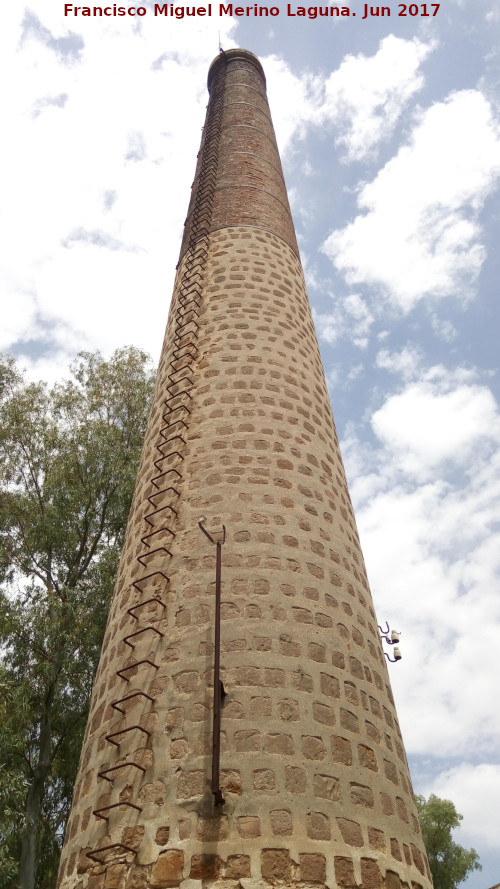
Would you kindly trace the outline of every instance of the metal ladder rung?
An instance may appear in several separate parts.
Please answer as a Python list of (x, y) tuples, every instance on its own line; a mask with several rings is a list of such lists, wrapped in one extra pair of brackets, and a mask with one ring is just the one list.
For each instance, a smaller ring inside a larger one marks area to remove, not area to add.
[(163, 552), (170, 558), (172, 557), (172, 552), (165, 547), (159, 547), (155, 549), (141, 555), (137, 557), (137, 561), (145, 567), (147, 567), (147, 562), (151, 560), (156, 553)]
[(142, 808), (133, 803), (127, 801), (124, 801), (112, 804), (111, 804), (100, 809), (93, 810), (92, 814), (96, 817), (106, 821), (108, 821), (108, 817), (100, 813), (122, 806), (127, 806), (135, 809), (139, 812), (142, 812)]
[(151, 736), (151, 732), (145, 729), (141, 726), (137, 724), (109, 734), (105, 736), (105, 740), (113, 744), (114, 746), (119, 747), (120, 743), (114, 740), (117, 736), (125, 734), (131, 731), (137, 730), (141, 731), (149, 737)]
[[(141, 585), (147, 581), (151, 578), (157, 575), (164, 578), (167, 584), (170, 582), (170, 577), (166, 575), (163, 571), (157, 570), (145, 576), (140, 578), (132, 583), (132, 586), (138, 590), (141, 594), (143, 592), (143, 588)], [(137, 605), (132, 607), (138, 607)]]
[(153, 528), (155, 524), (155, 521), (150, 521), (153, 517), (158, 515), (158, 514), (168, 510), (172, 513), (175, 519), (178, 515), (177, 511), (172, 507), (170, 506), (166, 506), (152, 512), (144, 516), (146, 522)]
[(172, 457), (177, 456), (181, 462), (184, 460), (184, 456), (177, 450), (172, 450), (165, 454), (164, 454), (159, 458), (154, 461), (153, 460), (153, 464), (157, 470), (160, 470), (160, 464)]
[(120, 712), (125, 714), (126, 711), (121, 709), (118, 705), (122, 703), (125, 703), (133, 698), (140, 696), (147, 698), (151, 703), (154, 703), (154, 698), (142, 691), (137, 690), (126, 696), (111, 703), (111, 707)]
[(186, 391), (177, 395), (171, 396), (169, 405), (173, 413), (173, 411), (180, 407), (185, 407), (184, 402), (180, 402), (180, 404), (175, 404), (172, 408), (172, 403), (183, 396), (186, 395), (190, 402), (192, 401), (192, 397), (189, 392)]
[(156, 498), (171, 491), (179, 498), (179, 492), (175, 487), (169, 486), (171, 487), (166, 488), (151, 495), (147, 498), (153, 507), (157, 506), (157, 502), (154, 502)]
[(126, 610), (135, 620), (140, 620), (134, 613), (134, 611), (141, 607), (149, 604), (153, 602), (156, 602), (164, 608), (165, 608), (165, 603), (162, 602), (162, 600), (156, 597), (150, 597), (152, 598), (145, 600)]
[(131, 680), (123, 674), (143, 664), (147, 664), (150, 666), (155, 668), (156, 670), (159, 669), (159, 665), (157, 665), (152, 661), (148, 658), (137, 661), (121, 669), (116, 671), (116, 675), (128, 682)]
[[(179, 382), (165, 386), (166, 390), (171, 398), (178, 397), (182, 395), (188, 395), (193, 386), (193, 380), (187, 377), (183, 377)], [(186, 389), (179, 388), (185, 383)]]
[(90, 858), (100, 864), (104, 864), (96, 856), (111, 849), (120, 848), (126, 852), (136, 854), (137, 850), (133, 848), (122, 843), (118, 842), (94, 850), (86, 853), (86, 857)]
[(167, 481), (167, 477), (171, 474), (175, 474), (178, 479), (182, 479), (182, 475), (175, 467), (169, 469), (162, 473), (150, 479), (151, 484), (158, 490), (162, 482), (159, 484), (157, 484), (160, 480)]
[(148, 540), (156, 535), (161, 533), (166, 532), (171, 535), (172, 540), (176, 535), (172, 530), (166, 526), (159, 528), (150, 532), (142, 537), (141, 536), (141, 541), (143, 545), (149, 548), (151, 544)]
[[(156, 628), (152, 626), (149, 626), (130, 634), (123, 638), (123, 642), (127, 645), (133, 649), (135, 646), (128, 641), (128, 640), (133, 638), (146, 632), (151, 631), (157, 634), (160, 638), (164, 636), (164, 634)], [(137, 694), (144, 694), (145, 697), (150, 697), (143, 692), (137, 692)], [(128, 696), (131, 697), (135, 696), (135, 692), (134, 695)], [(148, 699), (153, 700), (152, 697)], [(113, 704), (110, 706), (114, 706)]]
[(132, 761), (125, 761), (125, 762), (110, 767), (98, 772), (98, 777), (102, 778), (112, 784), (114, 779), (107, 777), (109, 773), (122, 769), (130, 765), (138, 769), (144, 773), (146, 772), (146, 768)]

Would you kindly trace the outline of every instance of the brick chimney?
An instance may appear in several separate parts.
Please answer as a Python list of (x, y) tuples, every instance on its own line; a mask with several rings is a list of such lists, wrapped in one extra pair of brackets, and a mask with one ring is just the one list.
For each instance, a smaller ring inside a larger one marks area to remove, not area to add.
[(154, 398), (92, 702), (59, 875), (59, 889), (113, 889), (315, 887), (351, 889), (427, 889), (432, 885), (414, 803), (410, 778), (337, 439), (267, 99), (263, 68), (252, 53), (237, 48), (220, 54), (209, 69), (210, 96)]

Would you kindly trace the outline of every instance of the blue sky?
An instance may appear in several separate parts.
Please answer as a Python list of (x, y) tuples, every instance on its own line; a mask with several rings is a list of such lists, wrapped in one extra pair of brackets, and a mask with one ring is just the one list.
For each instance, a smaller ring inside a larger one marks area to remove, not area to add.
[(128, 342), (144, 348), (158, 359), (206, 104), (206, 72), (219, 46), (244, 46), (262, 59), (325, 369), (379, 620), (400, 630), (403, 659), (391, 674), (416, 792), (450, 797), (465, 817), (457, 839), (479, 851), (484, 869), (469, 879), (467, 889), (486, 889), (500, 880), (500, 724), (498, 652), (500, 637), (500, 400), (498, 368), (500, 317), (497, 292), (500, 268), (500, 8), (488, 0), (447, 0), (432, 17), (432, 4), (412, 4), (418, 15), (398, 15), (405, 5), (388, 0), (391, 16), (362, 18), (364, 3), (351, 2), (349, 17), (291, 17), (282, 3), (278, 17), (219, 17), (216, 3), (211, 16), (182, 19), (155, 17), (150, 4), (144, 17), (67, 17), (59, 0), (38, 0), (37, 5), (6, 4), (0, 38), (2, 146), (2, 231), (0, 348), (17, 356), (31, 378), (60, 379), (77, 350), (100, 349), (106, 354)]

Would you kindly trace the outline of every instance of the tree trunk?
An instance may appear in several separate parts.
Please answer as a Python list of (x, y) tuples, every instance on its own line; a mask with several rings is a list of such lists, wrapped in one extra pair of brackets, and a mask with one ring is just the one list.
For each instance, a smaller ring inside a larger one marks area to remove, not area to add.
[(40, 823), (45, 785), (51, 769), (51, 716), (50, 711), (53, 699), (53, 689), (51, 689), (45, 703), (45, 708), (40, 721), (39, 752), (38, 762), (33, 773), (33, 779), (28, 790), (25, 812), (25, 824), (22, 837), (19, 877), (19, 889), (34, 889), (35, 885), (37, 862), (37, 841)]

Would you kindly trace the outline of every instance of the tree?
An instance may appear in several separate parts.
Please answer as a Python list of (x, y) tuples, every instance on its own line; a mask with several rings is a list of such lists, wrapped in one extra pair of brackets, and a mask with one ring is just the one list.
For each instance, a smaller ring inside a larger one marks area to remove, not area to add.
[(0, 806), (0, 889), (53, 889), (64, 827), (67, 819), (92, 687), (139, 460), (154, 381), (148, 356), (132, 347), (117, 351), (108, 362), (98, 354), (81, 353), (71, 368), (73, 379), (48, 389), (45, 384), (26, 383), (11, 357), (0, 359)]
[(416, 796), (416, 802), (426, 849), (435, 889), (453, 889), (466, 879), (470, 872), (477, 869), (482, 869), (477, 852), (473, 849), (467, 850), (453, 840), (452, 831), (458, 828), (463, 818), (457, 811), (453, 803), (431, 794), (427, 800), (422, 796)]

